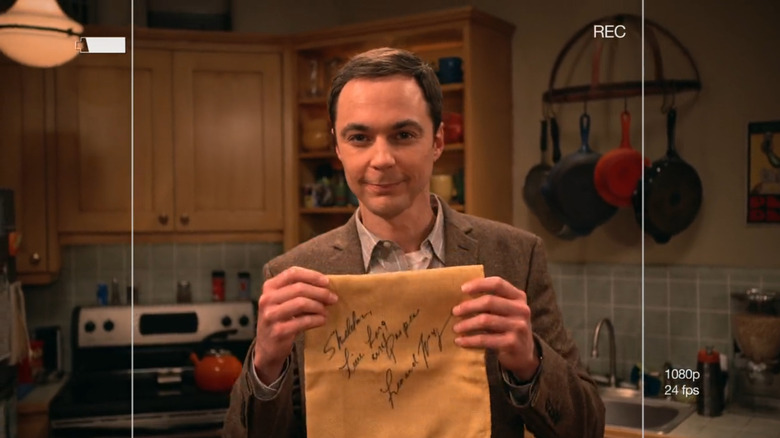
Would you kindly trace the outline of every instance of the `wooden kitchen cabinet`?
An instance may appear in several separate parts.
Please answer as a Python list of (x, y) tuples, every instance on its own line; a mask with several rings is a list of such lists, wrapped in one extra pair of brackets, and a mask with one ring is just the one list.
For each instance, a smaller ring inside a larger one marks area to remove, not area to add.
[[(149, 41), (136, 40), (134, 87), (134, 165), (133, 169), (134, 229), (137, 236), (171, 240), (171, 236), (196, 233), (224, 239), (231, 233), (250, 240), (254, 236), (282, 238), (282, 50), (243, 44), (181, 44), (156, 38)], [(60, 231), (67, 242), (104, 241), (106, 235), (129, 236), (130, 226), (131, 125), (130, 56), (104, 57), (83, 56), (73, 63), (57, 69), (57, 109), (60, 146), (58, 159)]]
[(56, 69), (58, 153), (58, 173), (59, 229), (66, 239), (81, 233), (131, 232), (131, 129), (134, 134), (134, 158), (135, 220), (137, 229), (173, 230), (172, 224), (157, 223), (159, 215), (173, 213), (173, 191), (170, 96), (171, 92), (171, 53), (158, 50), (137, 50), (135, 55), (134, 112), (135, 130), (131, 118), (131, 67), (129, 57), (123, 55), (81, 56), (72, 63)]
[(54, 187), (54, 157), (52, 151), (53, 116), (47, 103), (51, 101), (53, 87), (51, 73), (44, 70), (25, 67), (0, 56), (0, 94), (2, 101), (0, 109), (0, 186), (14, 190), (16, 221), (16, 229), (23, 236), (17, 257), (17, 271), (23, 284), (44, 284), (52, 282), (59, 273), (61, 262), (56, 230)]
[(463, 65), (463, 82), (443, 84), (444, 111), (463, 114), (464, 141), (445, 145), (444, 155), (434, 164), (434, 174), (455, 174), (462, 171), (464, 179), (464, 202), (451, 201), (452, 208), (471, 214), (508, 223), (512, 223), (512, 119), (511, 39), (514, 29), (513, 25), (469, 7), (384, 20), (297, 35), (294, 39), (295, 102), (293, 119), (294, 143), (286, 179), (287, 210), (285, 248), (290, 247), (344, 223), (355, 207), (312, 207), (304, 202), (304, 186), (315, 183), (323, 165), (338, 164), (333, 147), (316, 151), (306, 150), (302, 144), (302, 128), (306, 121), (327, 117), (326, 96), (334, 70), (355, 54), (372, 48), (388, 46), (407, 49), (417, 54), (436, 68), (439, 59), (445, 57), (461, 57)]
[(283, 226), (282, 191), (282, 53), (228, 53), (183, 51), (173, 53), (173, 74), (175, 182), (176, 228), (182, 231), (226, 231), (281, 230)]

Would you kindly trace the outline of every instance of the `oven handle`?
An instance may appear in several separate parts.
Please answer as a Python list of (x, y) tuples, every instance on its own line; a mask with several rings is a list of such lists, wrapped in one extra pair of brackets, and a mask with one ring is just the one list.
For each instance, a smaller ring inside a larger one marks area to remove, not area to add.
[(224, 330), (218, 331), (206, 336), (201, 343), (205, 343), (217, 341), (226, 341), (229, 335), (233, 335), (238, 333), (238, 329), (228, 329)]

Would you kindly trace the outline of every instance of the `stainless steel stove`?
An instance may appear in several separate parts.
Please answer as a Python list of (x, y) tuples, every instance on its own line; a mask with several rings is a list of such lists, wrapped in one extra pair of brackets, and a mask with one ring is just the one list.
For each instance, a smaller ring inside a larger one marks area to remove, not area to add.
[(51, 404), (49, 414), (53, 437), (123, 437), (134, 436), (157, 437), (215, 437), (219, 435), (229, 402), (229, 393), (212, 393), (198, 389), (193, 378), (193, 366), (188, 356), (194, 351), (199, 355), (206, 349), (216, 346), (230, 350), (242, 362), (254, 337), (256, 320), (254, 303), (242, 302), (166, 305), (154, 306), (134, 306), (134, 313), (128, 305), (75, 308), (72, 319), (73, 370), (71, 378)]

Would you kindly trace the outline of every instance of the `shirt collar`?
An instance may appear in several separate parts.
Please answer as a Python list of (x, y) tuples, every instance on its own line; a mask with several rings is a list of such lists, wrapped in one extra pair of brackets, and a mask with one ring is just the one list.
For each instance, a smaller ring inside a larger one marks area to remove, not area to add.
[[(434, 226), (430, 233), (421, 243), (421, 247), (430, 244), (434, 254), (443, 263), (445, 262), (444, 257), (444, 215), (440, 200), (436, 195), (430, 194), (430, 203), (436, 215)], [(367, 273), (371, 262), (371, 258), (375, 247), (384, 241), (366, 228), (362, 223), (359, 206), (355, 213), (355, 221), (359, 238), (361, 245), (364, 267)]]

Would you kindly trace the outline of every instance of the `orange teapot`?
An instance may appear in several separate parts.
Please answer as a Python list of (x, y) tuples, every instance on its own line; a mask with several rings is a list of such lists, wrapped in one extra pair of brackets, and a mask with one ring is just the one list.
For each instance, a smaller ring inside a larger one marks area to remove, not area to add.
[(229, 350), (221, 349), (210, 349), (206, 353), (200, 360), (193, 351), (190, 355), (190, 359), (195, 366), (194, 373), (194, 377), (198, 388), (202, 390), (214, 392), (226, 392), (231, 390), (242, 370), (242, 364)]

